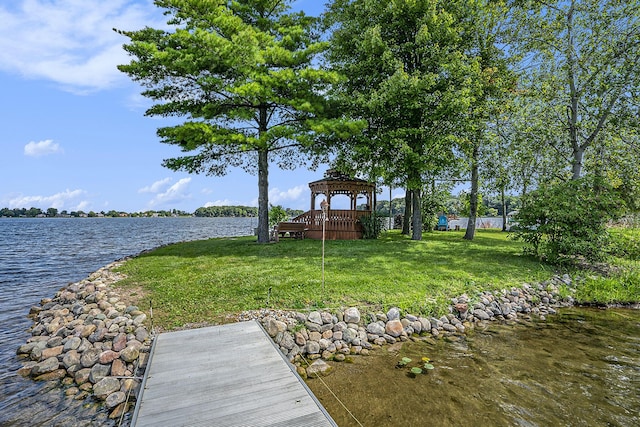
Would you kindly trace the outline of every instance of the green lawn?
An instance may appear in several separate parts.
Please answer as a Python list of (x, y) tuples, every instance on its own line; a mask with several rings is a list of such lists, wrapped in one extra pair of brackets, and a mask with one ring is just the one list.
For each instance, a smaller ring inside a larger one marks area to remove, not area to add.
[(322, 275), (322, 242), (314, 240), (283, 240), (278, 243), (258, 245), (253, 237), (231, 238), (181, 243), (163, 247), (129, 261), (120, 269), (129, 276), (120, 285), (133, 295), (141, 309), (148, 310), (150, 299), (153, 304), (154, 324), (168, 330), (189, 323), (222, 321), (225, 315), (260, 308), (303, 310), (308, 309), (336, 309), (348, 306), (358, 306), (365, 310), (376, 310), (396, 306), (415, 314), (442, 314), (452, 297), (465, 293), (472, 297), (482, 290), (501, 289), (547, 279), (554, 274), (554, 269), (531, 257), (523, 256), (521, 243), (508, 239), (506, 232), (480, 230), (472, 242), (462, 240), (463, 232), (441, 232), (425, 233), (422, 241), (413, 241), (395, 231), (385, 233), (379, 240), (329, 241), (325, 242), (325, 281), (323, 290)]

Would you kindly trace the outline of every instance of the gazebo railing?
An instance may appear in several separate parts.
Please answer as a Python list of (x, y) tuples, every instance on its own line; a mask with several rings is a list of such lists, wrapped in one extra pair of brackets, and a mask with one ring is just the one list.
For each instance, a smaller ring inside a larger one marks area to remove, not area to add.
[[(359, 220), (361, 217), (371, 215), (370, 211), (335, 210), (331, 209), (327, 212), (325, 227), (326, 239), (358, 239), (362, 237), (362, 226)], [(322, 238), (323, 216), (322, 210), (312, 210), (300, 215), (292, 220), (294, 222), (302, 222), (306, 224), (305, 236), (309, 238), (316, 239)]]

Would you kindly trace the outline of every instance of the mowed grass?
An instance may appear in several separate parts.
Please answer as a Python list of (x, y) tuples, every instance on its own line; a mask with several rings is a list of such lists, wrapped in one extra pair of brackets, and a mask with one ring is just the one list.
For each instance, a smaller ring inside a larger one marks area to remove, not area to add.
[(160, 248), (130, 260), (120, 270), (129, 276), (119, 284), (146, 311), (152, 303), (155, 325), (169, 330), (191, 323), (223, 322), (226, 316), (246, 310), (268, 308), (292, 310), (336, 309), (355, 305), (366, 311), (385, 309), (394, 306), (415, 314), (440, 315), (453, 297), (466, 293), (473, 298), (482, 290), (501, 289), (547, 279), (554, 273), (553, 269), (534, 258), (522, 255), (522, 245), (499, 231), (480, 230), (473, 241), (464, 241), (462, 232), (426, 232), (422, 241), (413, 241), (396, 231), (386, 232), (379, 240), (325, 241), (324, 284), (322, 278), (322, 240), (282, 240), (278, 243), (257, 244), (254, 237), (229, 238), (180, 243)]

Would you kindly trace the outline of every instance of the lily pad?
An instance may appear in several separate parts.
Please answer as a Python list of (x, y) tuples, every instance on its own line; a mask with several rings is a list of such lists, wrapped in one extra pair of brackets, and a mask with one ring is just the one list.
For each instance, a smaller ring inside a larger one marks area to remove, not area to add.
[(413, 360), (407, 357), (403, 357), (398, 363), (398, 365), (403, 366), (404, 366), (411, 362)]
[(417, 375), (422, 373), (423, 372), (421, 368), (417, 367), (414, 367), (410, 370), (413, 374)]
[(433, 370), (434, 368), (434, 366), (433, 365), (429, 363), (425, 363), (424, 366), (425, 369), (429, 370)]

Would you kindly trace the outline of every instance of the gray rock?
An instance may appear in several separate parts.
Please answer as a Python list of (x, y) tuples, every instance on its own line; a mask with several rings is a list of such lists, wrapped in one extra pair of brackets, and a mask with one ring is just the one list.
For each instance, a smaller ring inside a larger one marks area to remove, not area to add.
[(295, 342), (293, 336), (289, 333), (285, 333), (280, 343), (280, 345), (288, 350), (291, 350), (295, 344)]
[(71, 367), (76, 365), (80, 365), (80, 354), (75, 350), (71, 350), (67, 352), (66, 352), (63, 357), (62, 362), (65, 368), (69, 369)]
[(62, 345), (63, 338), (59, 336), (54, 336), (47, 341), (47, 347), (51, 348), (56, 347)]
[(361, 316), (359, 311), (356, 307), (352, 307), (347, 309), (344, 311), (344, 321), (347, 323), (351, 323), (358, 324), (360, 321)]
[(120, 390), (121, 385), (119, 380), (115, 378), (111, 377), (105, 377), (95, 384), (93, 388), (93, 392), (96, 397), (103, 400), (107, 398), (111, 394)]
[(445, 323), (443, 326), (443, 329), (448, 332), (456, 332), (459, 330), (454, 325), (449, 323)]
[(125, 349), (120, 352), (120, 358), (126, 362), (128, 363), (132, 363), (134, 361), (138, 358), (140, 353), (139, 349), (135, 346), (127, 346)]
[(416, 320), (415, 320), (413, 322), (412, 320), (411, 326), (415, 333), (420, 334), (422, 331), (422, 324), (420, 321)]
[(275, 337), (279, 332), (283, 332), (287, 330), (287, 326), (286, 323), (280, 321), (272, 318), (269, 318), (266, 322), (264, 326), (266, 330), (270, 337)]
[(320, 313), (318, 311), (314, 311), (308, 314), (308, 321), (315, 324), (320, 325), (324, 324), (323, 323), (322, 317)]
[(332, 324), (334, 319), (330, 312), (321, 312), (321, 317), (323, 324)]
[(79, 337), (73, 336), (75, 337), (70, 337), (64, 345), (64, 351), (67, 352), (71, 350), (77, 350), (80, 346), (83, 340)]
[(332, 341), (324, 338), (319, 341), (320, 349), (322, 351), (327, 350), (328, 348), (332, 343)]
[(347, 324), (343, 321), (340, 321), (334, 325), (333, 330), (335, 332), (341, 332), (348, 328)]
[(374, 334), (379, 336), (385, 333), (385, 326), (377, 322), (375, 323), (371, 323), (366, 327), (366, 331), (370, 333), (370, 334)]
[(474, 309), (473, 311), (473, 315), (477, 318), (481, 320), (490, 320), (490, 318), (489, 314), (485, 311), (481, 309)]
[(147, 339), (149, 335), (147, 329), (143, 327), (138, 327), (135, 331), (136, 340), (143, 342)]
[(145, 321), (147, 316), (143, 313), (144, 314), (140, 314), (134, 317), (133, 322), (134, 326), (141, 326), (144, 322)]
[(89, 377), (89, 381), (94, 384), (98, 383), (100, 381), (105, 377), (109, 375), (111, 370), (111, 366), (107, 365), (99, 364), (99, 363), (94, 365), (91, 369)]
[(396, 338), (395, 338), (390, 335), (385, 333), (382, 337), (387, 343), (392, 344), (393, 344), (397, 341)]
[(319, 342), (313, 341), (308, 341), (305, 347), (305, 352), (308, 354), (316, 354), (320, 353), (320, 346)]
[(388, 321), (397, 320), (401, 319), (400, 318), (400, 311), (398, 308), (394, 307), (392, 307), (386, 314)]
[(425, 331), (430, 331), (432, 327), (430, 322), (429, 319), (422, 317), (421, 317), (418, 319), (422, 326), (422, 330)]
[(91, 372), (91, 368), (85, 368), (81, 369), (76, 372), (74, 377), (76, 384), (81, 385), (89, 381), (89, 377)]
[(120, 391), (116, 391), (116, 392), (109, 394), (105, 400), (105, 403), (108, 408), (114, 408), (125, 401), (126, 399), (126, 395), (124, 392)]
[(343, 330), (343, 335), (342, 340), (348, 343), (350, 343), (355, 339), (359, 337), (358, 331), (352, 328), (347, 328), (344, 332)]
[(308, 321), (306, 322), (305, 323), (305, 327), (311, 332), (321, 332), (322, 330), (322, 328), (320, 324)]
[(59, 362), (57, 357), (50, 357), (40, 362), (33, 366), (31, 373), (32, 376), (36, 376), (55, 371), (59, 368)]
[(81, 365), (85, 368), (89, 368), (98, 363), (100, 354), (103, 353), (101, 349), (94, 348), (90, 348), (83, 352), (80, 358)]

